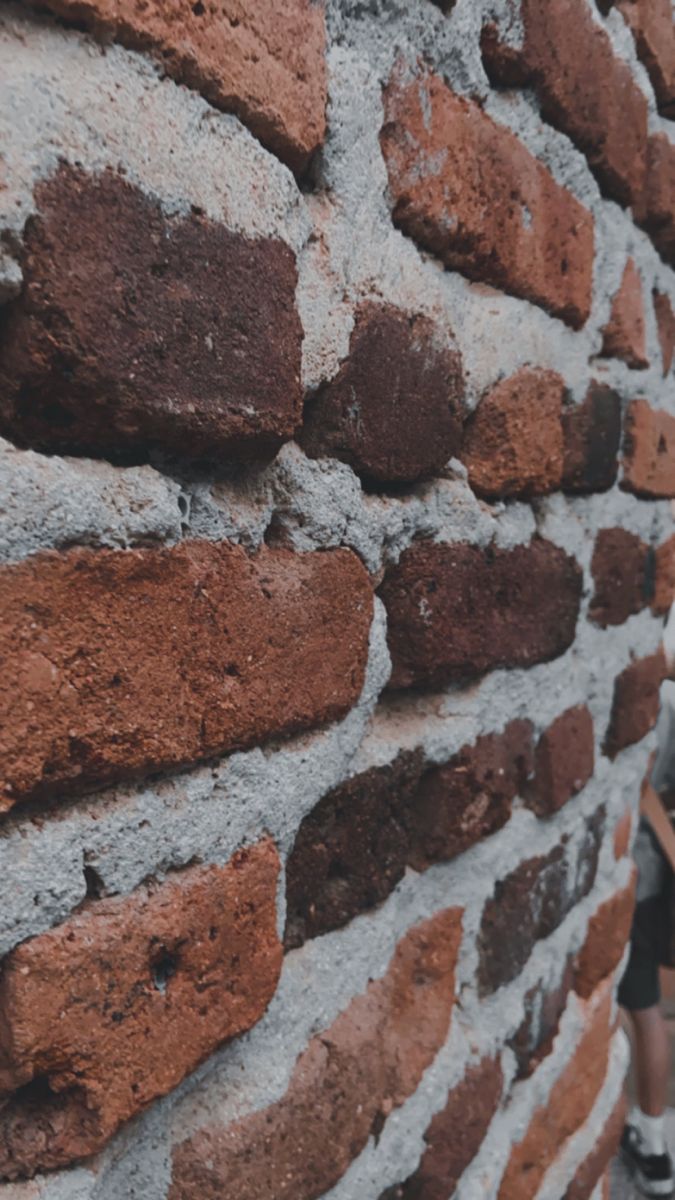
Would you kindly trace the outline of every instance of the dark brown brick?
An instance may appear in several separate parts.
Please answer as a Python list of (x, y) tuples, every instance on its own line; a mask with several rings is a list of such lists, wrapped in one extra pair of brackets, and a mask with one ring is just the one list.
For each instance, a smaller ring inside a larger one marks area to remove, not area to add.
[[(316, 1035), (298, 1059), (286, 1093), (280, 1100), (225, 1127), (213, 1125), (197, 1131), (177, 1146), (173, 1156), (173, 1180), (168, 1200), (221, 1200), (227, 1195), (242, 1200), (317, 1200), (339, 1180), (373, 1134), (379, 1133), (386, 1115), (413, 1093), (447, 1036), (455, 998), (454, 972), (461, 935), (461, 909), (444, 910), (411, 930), (398, 945), (386, 975), (370, 983), (328, 1029)], [(331, 1136), (327, 1153), (327, 1130)]]
[(357, 914), (373, 907), (385, 899), (403, 876), (409, 853), (410, 834), (408, 826), (423, 765), (421, 754), (402, 754), (391, 764), (364, 772), (329, 792), (301, 822), (286, 868), (287, 921), (285, 935), (286, 950), (297, 947), (307, 939), (343, 926)]
[(664, 377), (669, 374), (675, 351), (675, 316), (668, 295), (654, 290), (652, 294), (662, 359)]
[(590, 603), (589, 616), (591, 620), (602, 627), (623, 624), (631, 615), (639, 612), (650, 603), (654, 592), (655, 558), (653, 551), (636, 535), (622, 528), (603, 529), (597, 535), (591, 565), (591, 570), (595, 586), (595, 591)]
[(516, 51), (501, 42), (493, 26), (482, 40), (484, 60), (491, 78), (510, 85), (516, 83), (533, 87), (539, 100), (543, 118), (565, 133), (584, 153), (603, 190), (624, 205), (633, 204), (642, 191), (644, 182), (648, 108), (647, 100), (634, 79), (629, 65), (615, 55), (608, 34), (592, 16), (586, 0), (548, 0), (545, 5), (539, 0), (523, 0), (521, 11), (526, 33), (522, 50)]
[(276, 890), (279, 861), (273, 843), (266, 841), (237, 853), (226, 867), (192, 867), (160, 884), (146, 884), (128, 896), (88, 902), (63, 924), (20, 945), (4, 960), (0, 982), (0, 1026), (3, 1032), (0, 1065), (0, 1180), (14, 1179), (62, 1166), (100, 1149), (121, 1123), (170, 1090), (223, 1042), (251, 1027), (263, 1014), (275, 990), (281, 965), (281, 950), (276, 931)]
[(404, 552), (398, 564), (387, 572), (381, 590), (389, 621), (388, 639), (393, 661), (391, 687), (440, 686), (451, 680), (479, 674), (497, 667), (524, 667), (562, 655), (574, 639), (582, 584), (581, 571), (576, 561), (548, 541), (537, 540), (510, 550), (461, 544), (416, 543)]
[(315, 150), (321, 145), (325, 131), (326, 82), (324, 5), (307, 0), (257, 0), (253, 6), (236, 0), (179, 4), (153, 0), (40, 0), (39, 5), (86, 29), (106, 44), (113, 39), (130, 48), (153, 54), (167, 75), (201, 92), (214, 106), (236, 114), (265, 145), (297, 171), (302, 171)]
[[(617, 1152), (627, 1113), (627, 1098), (623, 1089), (611, 1114), (600, 1132), (595, 1145), (579, 1167), (562, 1200), (591, 1200), (593, 1192), (608, 1165)], [(610, 1200), (609, 1185), (603, 1195)]]
[(583, 494), (608, 491), (616, 480), (618, 472), (618, 456), (621, 438), (621, 400), (611, 388), (592, 381), (582, 404), (568, 407), (563, 413), (564, 454), (563, 491)]
[(624, 422), (624, 446), (622, 488), (648, 499), (665, 499), (675, 497), (675, 417), (666, 411), (652, 409), (646, 400), (638, 399), (629, 403)]
[(452, 1195), (461, 1176), (478, 1152), (500, 1102), (503, 1085), (502, 1071), (498, 1059), (485, 1059), (468, 1068), (462, 1081), (451, 1090), (444, 1108), (435, 1115), (424, 1136), (426, 1146), (419, 1167), (405, 1182), (387, 1190), (380, 1196), (380, 1200), (445, 1200)]
[(467, 423), (462, 458), (468, 468), (470, 485), (479, 495), (494, 498), (545, 494), (560, 488), (563, 471), (563, 434), (561, 421), (564, 383), (560, 376), (551, 371), (525, 367), (492, 388), (483, 398)]
[(619, 290), (613, 298), (609, 321), (603, 330), (602, 356), (621, 359), (632, 369), (643, 369), (649, 366), (646, 351), (646, 331), (642, 285), (640, 273), (633, 259), (628, 258)]
[(633, 32), (639, 57), (647, 69), (656, 97), (659, 110), (671, 119), (675, 114), (675, 30), (671, 0), (621, 0), (618, 6), (621, 13)]
[(634, 871), (629, 886), (623, 889), (601, 905), (590, 919), (585, 942), (576, 960), (574, 984), (575, 992), (584, 997), (590, 996), (603, 979), (617, 968), (625, 950), (630, 934), (635, 903), (636, 872)]
[(0, 646), (4, 675), (0, 745), (1, 811), (30, 796), (64, 795), (258, 743), (273, 734), (291, 733), (344, 715), (359, 696), (364, 677), (373, 600), (367, 573), (352, 552), (340, 550), (299, 555), (287, 550), (263, 550), (254, 556), (229, 543), (185, 542), (177, 546), (130, 551), (76, 550), (41, 554), (0, 571)]
[(0, 432), (18, 444), (44, 450), (146, 460), (153, 447), (183, 457), (268, 456), (292, 435), (301, 418), (300, 362), (302, 331), (295, 305), (296, 269), (293, 252), (278, 239), (249, 239), (201, 216), (165, 218), (157, 204), (110, 170), (95, 178), (69, 167), (64, 167), (36, 188), (37, 215), (27, 223), (22, 254), (24, 290), (8, 311), (0, 331)]
[(541, 982), (528, 991), (524, 998), (525, 1015), (522, 1023), (508, 1044), (515, 1054), (517, 1062), (517, 1079), (527, 1078), (551, 1051), (573, 982), (572, 962), (568, 960), (565, 964), (561, 977), (555, 986), (545, 987)]
[(464, 747), (446, 764), (427, 771), (422, 779), (410, 818), (411, 840), (410, 864), (420, 871), (437, 861), (447, 861), (503, 826), (510, 817), (512, 802), (523, 790), (533, 764), (532, 727), (528, 720), (514, 720), (500, 733), (480, 736), (474, 745)]
[(350, 340), (349, 355), (335, 378), (318, 392), (306, 408), (301, 443), (311, 457), (336, 456), (365, 478), (379, 482), (409, 482), (435, 473), (461, 451), (463, 383), (460, 354), (440, 344), (440, 333), (427, 317), (409, 315), (390, 306), (370, 304), (360, 308)]
[(664, 132), (649, 137), (647, 148), (647, 166), (642, 194), (634, 200), (634, 219), (647, 231), (661, 256), (670, 265), (675, 267), (675, 147)]
[(653, 655), (633, 661), (622, 671), (615, 681), (612, 711), (604, 745), (604, 754), (613, 759), (623, 749), (640, 740), (655, 726), (658, 714), (660, 686), (666, 674), (664, 653), (660, 650)]
[(655, 554), (655, 568), (654, 591), (652, 602), (652, 609), (655, 614), (666, 616), (675, 600), (675, 534), (657, 548)]
[(591, 715), (586, 705), (580, 705), (564, 711), (541, 736), (536, 747), (533, 777), (524, 792), (528, 805), (540, 816), (549, 816), (557, 811), (584, 787), (594, 772), (594, 729)]
[(455, 271), (538, 304), (577, 329), (588, 319), (591, 301), (594, 230), (592, 216), (569, 191), (558, 185), (548, 171), (506, 127), (496, 124), (475, 104), (453, 93), (437, 75), (429, 74), (410, 81), (397, 70), (384, 91), (385, 122), (380, 138), (388, 172), (395, 224)]

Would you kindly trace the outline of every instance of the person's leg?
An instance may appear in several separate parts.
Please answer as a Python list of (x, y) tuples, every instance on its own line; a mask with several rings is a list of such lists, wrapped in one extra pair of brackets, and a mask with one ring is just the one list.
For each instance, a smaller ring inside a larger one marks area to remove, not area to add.
[(666, 1107), (670, 1066), (670, 1044), (664, 1019), (659, 1004), (647, 1008), (628, 1011), (634, 1034), (634, 1054), (637, 1096), (639, 1108), (644, 1115), (653, 1118), (662, 1117)]

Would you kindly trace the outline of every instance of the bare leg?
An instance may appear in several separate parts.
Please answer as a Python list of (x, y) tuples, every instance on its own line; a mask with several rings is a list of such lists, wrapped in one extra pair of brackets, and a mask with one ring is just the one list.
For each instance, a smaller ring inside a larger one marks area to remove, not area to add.
[(658, 1004), (646, 1009), (628, 1011), (634, 1031), (634, 1053), (638, 1104), (643, 1113), (649, 1116), (661, 1116), (666, 1107), (670, 1066), (670, 1050), (668, 1034), (663, 1016)]

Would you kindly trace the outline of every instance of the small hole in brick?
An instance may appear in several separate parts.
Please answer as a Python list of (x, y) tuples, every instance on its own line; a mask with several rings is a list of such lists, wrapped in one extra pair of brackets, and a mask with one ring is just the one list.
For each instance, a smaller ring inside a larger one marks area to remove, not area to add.
[(193, 15), (200, 16), (204, 15), (205, 10), (204, 5), (201, 0), (197, 0), (197, 2), (192, 7)]
[(658, 455), (665, 454), (667, 451), (667, 445), (665, 437), (662, 435), (660, 435), (657, 448)]
[(103, 880), (95, 868), (89, 865), (85, 865), (84, 870), (84, 877), (86, 885), (86, 894), (88, 898), (94, 899), (98, 899), (103, 896), (105, 889)]
[(177, 957), (165, 948), (162, 948), (157, 956), (151, 964), (151, 973), (153, 983), (157, 990), (163, 993), (166, 989), (168, 982), (175, 973), (177, 968)]
[(216, 939), (218, 931), (216, 927), (212, 926), (209, 931), (209, 939), (212, 941)]

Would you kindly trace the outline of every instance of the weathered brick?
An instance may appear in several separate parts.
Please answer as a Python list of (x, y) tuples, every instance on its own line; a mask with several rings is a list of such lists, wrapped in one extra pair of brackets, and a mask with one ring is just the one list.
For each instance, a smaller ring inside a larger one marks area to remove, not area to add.
[(379, 306), (371, 303), (360, 308), (350, 340), (349, 354), (335, 378), (322, 388), (306, 408), (301, 444), (312, 457), (332, 455), (350, 464), (362, 477), (379, 482), (409, 482), (441, 470), (450, 458), (459, 454), (461, 444), (463, 383), (460, 353), (440, 344), (440, 335), (429, 318), (409, 315), (388, 305)]
[(121, 1123), (172, 1088), (225, 1040), (242, 1033), (261, 1017), (274, 992), (281, 966), (281, 948), (276, 932), (276, 887), (279, 863), (273, 843), (266, 841), (237, 853), (227, 866), (191, 867), (160, 884), (148, 883), (128, 896), (89, 902), (61, 925), (20, 945), (4, 960), (0, 982), (0, 1025), (3, 1031), (0, 1065), (0, 1179), (12, 1179), (63, 1165), (98, 1150)]
[(654, 591), (652, 602), (652, 610), (658, 615), (667, 615), (672, 605), (675, 601), (675, 535), (672, 535), (669, 539), (656, 548), (655, 555), (655, 568)]
[(523, 1139), (514, 1146), (498, 1193), (499, 1200), (531, 1200), (536, 1195), (547, 1169), (557, 1157), (564, 1143), (588, 1119), (607, 1072), (612, 1024), (611, 993), (609, 989), (604, 996), (596, 999), (595, 1009), (589, 1014), (585, 1030), (573, 1056), (552, 1089), (546, 1104), (536, 1110)]
[(528, 720), (513, 720), (502, 732), (480, 736), (474, 745), (464, 747), (445, 764), (427, 771), (422, 778), (409, 819), (411, 834), (410, 863), (420, 871), (434, 862), (447, 861), (503, 826), (511, 815), (512, 802), (523, 790), (533, 762), (532, 727)]
[(636, 872), (633, 872), (630, 884), (601, 905), (590, 919), (585, 942), (576, 960), (574, 986), (577, 993), (584, 997), (589, 997), (601, 981), (619, 965), (630, 934), (635, 901)]
[(287, 921), (285, 935), (286, 949), (299, 946), (307, 939), (343, 926), (357, 914), (373, 907), (385, 899), (403, 876), (408, 858), (410, 837), (408, 825), (423, 765), (420, 753), (402, 753), (393, 763), (361, 773), (329, 792), (304, 818), (300, 825), (286, 868)]
[(151, 53), (170, 77), (201, 92), (212, 104), (239, 117), (263, 143), (297, 171), (303, 170), (313, 152), (322, 144), (325, 132), (326, 82), (324, 5), (310, 0), (257, 0), (253, 7), (238, 0), (205, 0), (192, 4), (168, 3), (164, 0), (41, 0), (41, 6), (84, 28), (105, 43), (114, 40), (129, 48)]
[(388, 1189), (380, 1196), (380, 1200), (445, 1200), (452, 1195), (461, 1176), (478, 1152), (500, 1101), (503, 1085), (502, 1069), (498, 1060), (486, 1058), (467, 1069), (465, 1076), (450, 1092), (445, 1106), (434, 1117), (424, 1135), (426, 1146), (417, 1170), (401, 1184)]
[(584, 153), (603, 190), (624, 205), (632, 204), (643, 189), (647, 135), (648, 102), (634, 79), (630, 67), (615, 55), (608, 34), (594, 18), (585, 0), (550, 0), (544, 5), (538, 0), (523, 0), (521, 10), (525, 34), (522, 50), (518, 51), (501, 43), (493, 25), (485, 31), (482, 43), (485, 63), (491, 78), (510, 84), (527, 84), (535, 89), (544, 119), (568, 135)]
[(654, 290), (652, 294), (658, 334), (662, 357), (664, 378), (669, 374), (675, 351), (675, 316), (668, 295)]
[(572, 963), (568, 960), (557, 985), (547, 989), (540, 982), (526, 993), (524, 1000), (525, 1013), (523, 1021), (508, 1044), (514, 1052), (517, 1062), (517, 1078), (521, 1079), (529, 1076), (550, 1052), (572, 987), (573, 975)]
[(664, 411), (652, 409), (646, 400), (638, 399), (629, 404), (625, 418), (625, 427), (622, 488), (645, 498), (675, 498), (675, 417)]
[(669, 117), (675, 116), (675, 28), (671, 0), (621, 0), (618, 7), (633, 33), (639, 58), (647, 69), (656, 97), (659, 110)]
[(344, 550), (297, 555), (287, 550), (263, 550), (251, 557), (238, 545), (194, 541), (172, 547), (131, 551), (79, 550), (38, 555), (0, 572), (0, 603), (4, 618), (0, 635), (4, 676), (0, 746), (1, 810), (26, 797), (71, 792), (254, 744), (273, 734), (289, 733), (344, 715), (358, 697), (363, 682), (373, 601), (368, 578), (357, 557)]
[[(626, 1119), (627, 1099), (623, 1089), (610, 1116), (601, 1129), (596, 1144), (580, 1165), (562, 1200), (591, 1200), (593, 1192), (607, 1166), (617, 1152)], [(609, 1188), (608, 1181), (605, 1176), (607, 1187), (603, 1194), (609, 1200)]]
[(525, 367), (492, 388), (483, 398), (467, 423), (462, 458), (468, 468), (470, 485), (479, 495), (494, 498), (545, 494), (560, 488), (563, 471), (563, 434), (561, 421), (564, 384), (560, 376), (551, 371)]
[(296, 269), (293, 252), (283, 242), (270, 238), (251, 240), (199, 215), (165, 218), (158, 204), (109, 169), (96, 178), (66, 166), (36, 188), (37, 215), (27, 223), (22, 254), (24, 290), (10, 307), (0, 335), (0, 431), (15, 442), (33, 448), (144, 460), (153, 447), (186, 457), (268, 456), (294, 433), (302, 414), (300, 367), (302, 331), (295, 305)]
[(660, 686), (666, 674), (664, 653), (660, 650), (653, 655), (633, 661), (620, 673), (615, 682), (612, 709), (604, 744), (604, 753), (612, 759), (623, 749), (640, 740), (655, 726), (658, 714)]
[(655, 558), (653, 550), (636, 535), (620, 527), (600, 530), (596, 538), (591, 565), (591, 570), (595, 586), (595, 591), (590, 603), (589, 616), (591, 620), (602, 627), (623, 624), (631, 615), (639, 612), (650, 603), (654, 592)]
[(618, 456), (621, 438), (621, 402), (619, 397), (610, 387), (592, 381), (582, 404), (571, 406), (563, 410), (564, 457), (563, 491), (583, 494), (609, 490), (615, 482), (618, 472)]
[(619, 290), (613, 298), (609, 321), (602, 331), (603, 335), (601, 356), (621, 359), (632, 369), (643, 369), (649, 366), (646, 350), (646, 331), (642, 285), (639, 271), (633, 259), (628, 258)]
[(548, 816), (557, 811), (582, 789), (594, 773), (594, 730), (591, 714), (584, 704), (566, 710), (544, 731), (537, 744), (534, 761), (534, 773), (525, 790), (526, 803), (540, 816)]
[(636, 197), (633, 207), (636, 221), (645, 228), (663, 259), (672, 266), (675, 265), (675, 147), (665, 133), (651, 135), (647, 147), (647, 166), (642, 194)]
[(614, 833), (613, 846), (615, 859), (619, 860), (627, 855), (630, 847), (633, 825), (633, 813), (631, 808), (627, 808), (615, 827)]
[(438, 255), (448, 267), (538, 304), (575, 327), (583, 325), (590, 311), (594, 236), (592, 215), (567, 191), (556, 183), (543, 164), (533, 157), (513, 133), (491, 120), (476, 104), (454, 94), (437, 75), (429, 74), (407, 81), (399, 69), (384, 91), (385, 121), (380, 138), (388, 172), (395, 224), (425, 247)]
[(562, 655), (574, 639), (582, 584), (581, 571), (576, 561), (550, 542), (537, 539), (511, 550), (462, 544), (416, 543), (404, 552), (398, 564), (387, 571), (381, 590), (389, 619), (388, 639), (393, 661), (391, 684), (394, 688), (440, 685), (454, 679), (479, 674), (497, 667), (524, 667)]
[[(454, 1001), (454, 971), (461, 934), (461, 910), (447, 909), (412, 929), (399, 943), (386, 975), (370, 983), (326, 1031), (318, 1033), (298, 1060), (285, 1096), (267, 1108), (250, 1114), (226, 1127), (208, 1126), (176, 1146), (173, 1158), (173, 1180), (168, 1200), (220, 1200), (226, 1194), (242, 1200), (314, 1200), (337, 1183), (372, 1134), (378, 1132), (385, 1116), (415, 1091), (424, 1072), (447, 1037)], [(325, 1139), (330, 1129), (330, 1153)]]

